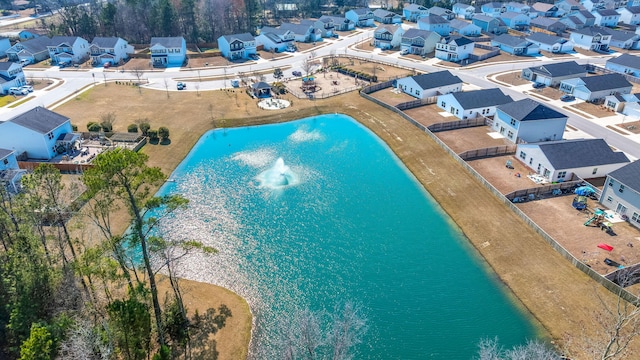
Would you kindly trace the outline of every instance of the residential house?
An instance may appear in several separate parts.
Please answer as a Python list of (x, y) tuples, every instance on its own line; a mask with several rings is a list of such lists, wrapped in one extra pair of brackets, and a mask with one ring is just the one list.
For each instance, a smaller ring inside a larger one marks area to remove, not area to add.
[(478, 26), (469, 22), (463, 20), (455, 19), (451, 20), (449, 25), (452, 33), (462, 36), (469, 36), (471, 37), (480, 36), (482, 29)]
[(507, 32), (508, 28), (504, 22), (498, 17), (493, 17), (485, 15), (480, 14), (476, 14), (472, 19), (472, 23), (477, 26), (481, 28), (485, 32), (495, 34), (503, 34)]
[(6, 56), (6, 52), (11, 46), (11, 44), (9, 38), (4, 37), (0, 37), (0, 57), (2, 57)]
[(0, 148), (0, 185), (7, 187), (11, 192), (17, 193), (20, 188), (20, 179), (26, 174), (26, 170), (20, 169), (14, 151)]
[(186, 45), (186, 40), (182, 37), (152, 37), (150, 43), (151, 61), (152, 67), (180, 67), (187, 61), (186, 52), (187, 54)]
[(575, 61), (568, 61), (564, 62), (552, 63), (523, 69), (521, 73), (521, 78), (537, 83), (541, 83), (550, 86), (557, 86), (564, 80), (587, 76), (587, 72), (585, 66), (577, 64)]
[(316, 20), (304, 19), (299, 21), (301, 25), (309, 26), (314, 28), (316, 32), (318, 32), (322, 38), (328, 38), (333, 36), (335, 27), (332, 19), (328, 17), (326, 17)]
[(380, 25), (374, 32), (374, 47), (381, 48), (379, 49), (387, 50), (399, 47), (401, 43), (402, 37), (404, 33), (404, 29), (400, 26), (392, 25), (386, 25)]
[(295, 51), (296, 48), (294, 43), (295, 39), (295, 34), (288, 30), (265, 26), (261, 28), (260, 33), (256, 38), (257, 44), (262, 44), (265, 51), (272, 51), (278, 53), (288, 51)]
[(565, 38), (560, 37), (538, 32), (534, 32), (524, 38), (532, 43), (537, 45), (541, 51), (547, 51), (553, 53), (565, 53), (573, 51), (573, 43)]
[(512, 102), (512, 98), (504, 94), (500, 89), (494, 88), (462, 92), (456, 92), (438, 96), (437, 103), (438, 107), (448, 112), (461, 120), (479, 117), (479, 116), (490, 117), (495, 115), (497, 106)]
[(20, 41), (28, 40), (31, 39), (42, 36), (46, 36), (48, 34), (48, 30), (44, 29), (23, 29), (18, 33), (18, 37)]
[(500, 15), (500, 17), (503, 21), (509, 28), (520, 31), (524, 31), (528, 30), (529, 26), (531, 20), (529, 16), (521, 13), (513, 12), (505, 12)]
[(562, 139), (568, 117), (567, 116), (540, 103), (531, 99), (524, 99), (517, 101), (497, 106), (493, 124), (493, 129), (514, 143), (547, 141), (558, 140)]
[(339, 16), (322, 15), (319, 20), (325, 22), (329, 20), (333, 23), (333, 27), (334, 31), (351, 31), (355, 29), (355, 23), (347, 18)]
[(371, 27), (375, 26), (374, 21), (374, 15), (372, 10), (368, 8), (359, 8), (350, 10), (345, 13), (345, 18), (350, 20), (354, 22), (356, 27)]
[(436, 44), (440, 41), (441, 37), (438, 33), (430, 31), (413, 28), (409, 28), (403, 35), (401, 41), (401, 50), (403, 53), (412, 54), (423, 56), (432, 52), (435, 51)]
[(619, 22), (630, 25), (640, 25), (640, 6), (635, 6), (633, 7), (625, 7), (617, 9), (617, 11), (620, 15)]
[(476, 10), (474, 6), (467, 4), (459, 3), (455, 3), (452, 7), (452, 12), (459, 18), (461, 18), (469, 20), (474, 16)]
[(9, 61), (21, 62), (24, 60), (31, 64), (34, 64), (49, 58), (49, 52), (47, 46), (51, 43), (51, 39), (45, 36), (39, 37), (24, 41), (18, 42), (6, 51), (7, 56)]
[(570, 15), (559, 19), (558, 21), (565, 25), (568, 29), (581, 29), (585, 27), (585, 26), (584, 22), (575, 16)]
[(486, 3), (481, 6), (481, 10), (482, 14), (493, 17), (499, 17), (505, 10), (503, 6), (503, 3), (497, 2), (488, 2), (490, 3)]
[(461, 91), (463, 83), (461, 79), (445, 70), (437, 72), (407, 77), (395, 80), (394, 87), (395, 87), (403, 92), (419, 99), (422, 99), (443, 94)]
[(402, 18), (399, 14), (383, 9), (377, 9), (373, 11), (374, 20), (382, 24), (398, 24), (402, 23)]
[(465, 37), (455, 35), (450, 37), (442, 38), (441, 40), (436, 46), (435, 57), (444, 61), (457, 62), (468, 59), (470, 54), (472, 54), (476, 43)]
[(430, 14), (426, 17), (422, 18), (418, 20), (418, 28), (424, 30), (432, 31), (437, 33), (443, 36), (448, 36), (450, 33), (449, 21), (440, 16)]
[(18, 87), (26, 84), (26, 79), (22, 67), (19, 63), (11, 62), (0, 62), (0, 92), (3, 94), (8, 94), (9, 89), (12, 87)]
[(311, 24), (307, 23), (300, 23), (300, 24), (285, 22), (280, 25), (279, 28), (282, 31), (290, 31), (294, 36), (295, 41), (298, 42), (305, 43), (322, 41), (322, 32)]
[(582, 48), (587, 50), (600, 51), (608, 51), (611, 38), (607, 29), (596, 27), (589, 27), (587, 28), (577, 29), (572, 31), (569, 38), (574, 43), (574, 47)]
[(129, 45), (127, 41), (118, 37), (95, 37), (90, 46), (90, 54), (92, 62), (95, 65), (102, 66), (108, 63), (115, 65), (123, 63), (129, 59), (129, 55), (134, 53), (134, 49), (133, 46)]
[(617, 30), (606, 28), (601, 29), (606, 30), (611, 37), (609, 47), (615, 47), (613, 48), (632, 50), (636, 50), (640, 49), (640, 35), (636, 34), (635, 32), (622, 30)]
[(635, 77), (640, 77), (640, 57), (636, 55), (628, 54), (623, 54), (619, 56), (608, 60), (607, 61), (605, 67), (607, 69), (620, 73), (631, 75)]
[(217, 40), (218, 46), (223, 57), (231, 60), (240, 59), (248, 59), (250, 54), (257, 54), (256, 41), (254, 36), (247, 32), (246, 33), (227, 35), (220, 36)]
[(534, 55), (539, 54), (539, 47), (531, 42), (521, 37), (518, 37), (506, 34), (498, 36), (491, 40), (491, 46), (498, 47), (503, 51), (512, 55)]
[(630, 94), (633, 85), (627, 81), (622, 75), (615, 73), (602, 75), (583, 77), (565, 80), (560, 83), (559, 89), (564, 92), (575, 96), (576, 98), (592, 102), (602, 100), (607, 96), (617, 93), (624, 94)]
[(558, 9), (556, 16), (560, 17), (565, 15), (571, 13), (581, 10), (584, 10), (584, 6), (581, 5), (579, 1), (575, 0), (560, 0), (553, 3)]
[(0, 124), (0, 143), (5, 148), (11, 149), (15, 151), (17, 157), (25, 152), (29, 159), (40, 160), (49, 160), (73, 147), (79, 139), (78, 135), (73, 134), (71, 123), (69, 118), (39, 106), (14, 117)]
[(614, 211), (627, 220), (634, 226), (640, 228), (640, 161), (635, 161), (608, 174), (599, 200), (601, 204)]
[(47, 47), (52, 64), (69, 64), (74, 63), (76, 64), (81, 63), (89, 59), (90, 53), (89, 44), (87, 40), (76, 36), (54, 36)]
[(606, 108), (615, 112), (619, 112), (626, 116), (639, 117), (640, 115), (640, 93), (632, 94), (621, 94), (617, 93), (615, 94), (606, 96), (603, 104)]
[(555, 19), (550, 18), (546, 17), (537, 17), (530, 20), (530, 30), (536, 32), (536, 31), (540, 32), (541, 31), (549, 33), (561, 34), (567, 29), (567, 25)]
[(595, 16), (595, 25), (605, 27), (616, 27), (618, 23), (620, 18), (620, 14), (615, 10), (603, 9), (593, 10), (592, 14)]
[(534, 143), (518, 144), (516, 150), (516, 154), (521, 162), (544, 177), (550, 182), (559, 182), (575, 180), (574, 176), (584, 179), (601, 177), (626, 165), (630, 161), (624, 153), (615, 151), (602, 139), (574, 139), (570, 140), (550, 141)]
[(421, 18), (428, 16), (429, 12), (429, 9), (421, 5), (415, 3), (406, 5), (403, 9), (403, 16), (407, 21), (416, 22)]
[(584, 27), (587, 27), (596, 26), (596, 18), (594, 14), (586, 10), (581, 10), (571, 14), (571, 16), (574, 16), (581, 20), (584, 25)]
[(582, 0), (581, 3), (587, 11), (593, 11), (599, 9), (606, 9), (606, 4), (605, 6), (604, 0)]
[(530, 6), (526, 5), (526, 4), (518, 2), (512, 2), (514, 1), (504, 4), (503, 7), (505, 8), (505, 12), (514, 12), (522, 14), (529, 16), (529, 14), (531, 10)]
[(456, 14), (451, 10), (436, 6), (432, 6), (434, 7), (429, 8), (429, 15), (435, 15), (443, 17), (446, 20), (452, 20), (456, 18)]
[(536, 14), (537, 17), (553, 17), (555, 16), (557, 11), (558, 11), (558, 7), (553, 4), (545, 3), (541, 2), (537, 2), (533, 4), (532, 3), (530, 13), (532, 14)]

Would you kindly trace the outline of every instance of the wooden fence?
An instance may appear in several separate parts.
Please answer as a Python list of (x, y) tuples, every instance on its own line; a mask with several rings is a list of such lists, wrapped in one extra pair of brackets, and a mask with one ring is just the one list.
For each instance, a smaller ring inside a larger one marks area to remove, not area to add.
[(27, 170), (31, 172), (37, 167), (42, 164), (48, 164), (53, 166), (57, 169), (62, 173), (78, 174), (82, 173), (86, 170), (94, 166), (91, 164), (77, 164), (61, 163), (39, 162), (34, 162), (18, 161), (19, 168)]
[(621, 73), (602, 67), (592, 64), (585, 64), (585, 67), (587, 71), (592, 71), (599, 72), (605, 74), (610, 74), (612, 73), (619, 74), (625, 77), (626, 80), (632, 83), (640, 84), (640, 78), (636, 77), (632, 75)]
[(476, 43), (474, 47), (485, 50), (489, 50), (489, 52), (479, 55), (473, 54), (469, 54), (469, 61), (471, 62), (482, 61), (500, 54), (500, 49), (496, 47), (479, 44)]
[(414, 119), (397, 108), (372, 97), (366, 93), (361, 91), (360, 95), (365, 98), (396, 113), (423, 131), (452, 157), (457, 162), (499, 199), (536, 232), (550, 245), (567, 260), (573, 265), (611, 292), (627, 301), (635, 304), (639, 301), (637, 297), (631, 293), (600, 274), (587, 265), (581, 262), (531, 219), (509, 199), (502, 194), (497, 189), (466, 162), (425, 126), (421, 124)]
[(400, 110), (405, 110), (426, 105), (435, 104), (437, 101), (437, 96), (431, 96), (433, 97), (428, 97), (420, 99), (410, 101), (398, 104), (395, 106)]
[(467, 161), (485, 158), (501, 156), (507, 155), (511, 155), (515, 154), (517, 146), (513, 145), (503, 145), (505, 146), (492, 147), (466, 151), (457, 155), (463, 160)]
[(476, 117), (476, 118), (454, 121), (437, 123), (427, 126), (428, 130), (433, 133), (458, 129), (482, 126), (486, 125), (486, 118), (482, 117)]
[(574, 181), (569, 181), (524, 189), (517, 190), (512, 192), (505, 195), (505, 197), (513, 202), (515, 198), (524, 199), (538, 198), (547, 195), (552, 194), (554, 190), (559, 190), (563, 193), (567, 193), (566, 192), (584, 184), (583, 180), (578, 180)]

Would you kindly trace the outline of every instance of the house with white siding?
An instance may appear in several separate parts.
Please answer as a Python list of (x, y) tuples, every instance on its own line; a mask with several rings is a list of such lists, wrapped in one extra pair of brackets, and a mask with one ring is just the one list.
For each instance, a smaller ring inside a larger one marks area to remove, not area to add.
[(430, 31), (413, 28), (409, 28), (403, 35), (401, 41), (401, 52), (407, 54), (413, 54), (423, 56), (432, 52), (435, 51), (436, 44), (440, 41), (441, 37), (438, 33)]
[(481, 10), (482, 14), (492, 17), (499, 17), (505, 10), (503, 6), (505, 4), (498, 2), (491, 2), (481, 5)]
[(457, 92), (461, 91), (463, 83), (461, 79), (445, 70), (438, 72), (419, 75), (398, 79), (394, 81), (394, 87), (407, 94), (420, 99), (448, 93)]
[(345, 18), (353, 21), (356, 27), (371, 27), (375, 26), (374, 21), (374, 15), (372, 10), (368, 8), (358, 8), (350, 10), (345, 13)]
[(399, 14), (383, 9), (377, 9), (373, 11), (374, 16), (374, 20), (382, 24), (399, 24), (402, 22), (402, 18)]
[(608, 29), (597, 27), (585, 27), (587, 28), (578, 29), (571, 31), (569, 39), (574, 43), (574, 47), (576, 47), (588, 50), (599, 51), (608, 51), (611, 38)]
[(636, 50), (640, 49), (640, 35), (632, 31), (624, 30), (618, 30), (606, 28), (601, 28), (606, 30), (611, 37), (609, 47), (627, 50)]
[(403, 9), (403, 16), (407, 21), (416, 22), (421, 18), (428, 16), (429, 12), (429, 9), (421, 5), (415, 3), (406, 5)]
[(529, 16), (525, 14), (516, 12), (512, 12), (508, 11), (510, 12), (505, 12), (500, 15), (500, 17), (507, 26), (512, 29), (520, 31), (524, 31), (528, 30), (529, 26), (531, 20)]
[(285, 31), (290, 31), (294, 36), (295, 41), (303, 43), (315, 42), (322, 41), (322, 31), (316, 28), (313, 24), (307, 23), (297, 23), (283, 22), (279, 27), (280, 30)]
[(90, 46), (87, 40), (76, 36), (54, 36), (50, 41), (47, 47), (52, 64), (76, 64), (81, 63), (89, 59), (90, 55)]
[(469, 36), (471, 37), (480, 36), (482, 29), (478, 26), (467, 21), (462, 20), (458, 19), (453, 19), (455, 20), (451, 20), (449, 25), (452, 33), (462, 36)]
[(561, 140), (563, 136), (568, 117), (567, 116), (540, 103), (531, 99), (524, 99), (498, 106), (492, 127), (497, 132), (513, 143), (550, 141)]
[(474, 52), (475, 43), (469, 39), (462, 36), (455, 35), (447, 37), (443, 37), (436, 46), (435, 57), (444, 61), (457, 62), (468, 59), (470, 54)]
[(30, 64), (34, 64), (49, 58), (49, 51), (47, 47), (51, 43), (51, 39), (45, 36), (41, 36), (31, 39), (17, 42), (10, 48), (6, 52), (9, 61), (19, 62), (26, 61)]
[(392, 25), (386, 25), (380, 25), (374, 32), (374, 47), (376, 47), (385, 50), (393, 49), (399, 47), (401, 43), (402, 37), (404, 33), (404, 29), (400, 26)]
[(603, 100), (606, 96), (616, 94), (630, 94), (633, 86), (620, 74), (613, 73), (609, 74), (583, 77), (565, 80), (560, 83), (559, 90), (568, 94), (573, 94), (576, 98), (591, 102), (596, 101)]
[(631, 75), (636, 77), (640, 77), (640, 57), (636, 55), (628, 54), (623, 54), (619, 56), (608, 60), (607, 60), (605, 68), (619, 73)]
[(523, 69), (521, 73), (521, 78), (537, 83), (545, 84), (547, 86), (557, 86), (564, 80), (572, 79), (587, 76), (587, 72), (585, 66), (577, 64), (575, 61), (568, 61), (564, 62), (552, 63)]
[(635, 161), (608, 174), (606, 178), (599, 202), (603, 205), (617, 213), (635, 227), (640, 228), (640, 161)]
[(507, 32), (508, 28), (504, 21), (498, 17), (493, 17), (485, 15), (480, 14), (476, 14), (472, 19), (472, 23), (477, 26), (481, 28), (485, 32), (495, 34), (503, 34)]
[(620, 15), (617, 11), (608, 9), (599, 9), (597, 10), (591, 11), (595, 18), (595, 25), (605, 27), (612, 27), (610, 28), (616, 27), (620, 19)]
[(447, 20), (440, 16), (430, 14), (426, 17), (422, 18), (418, 20), (418, 28), (424, 30), (432, 31), (437, 33), (443, 36), (449, 36), (450, 32), (449, 20)]
[(617, 11), (620, 15), (619, 22), (630, 25), (640, 25), (640, 6), (635, 6), (633, 7), (626, 7), (618, 8)]
[(260, 33), (256, 38), (257, 44), (262, 45), (265, 51), (272, 51), (278, 53), (289, 51), (296, 51), (295, 40), (295, 34), (288, 30), (265, 26), (261, 28)]
[(567, 53), (573, 51), (573, 43), (569, 40), (562, 37), (549, 35), (544, 33), (534, 32), (524, 38), (534, 44), (538, 46), (541, 51), (547, 51), (553, 53)]
[(437, 102), (437, 106), (462, 120), (466, 119), (475, 118), (479, 116), (490, 117), (494, 116), (496, 111), (497, 106), (512, 102), (512, 98), (506, 95), (499, 89), (495, 88), (451, 93), (438, 96)]
[(504, 4), (503, 7), (505, 8), (505, 12), (514, 12), (523, 14), (528, 16), (531, 10), (530, 6), (520, 2), (512, 2), (514, 1)]
[(152, 67), (181, 67), (187, 60), (186, 40), (182, 37), (152, 37), (150, 43), (151, 61)]
[(475, 7), (471, 5), (467, 4), (459, 3), (455, 3), (452, 7), (452, 12), (459, 18), (470, 20), (473, 16), (475, 13)]
[(230, 60), (243, 59), (249, 59), (249, 55), (253, 54), (257, 54), (256, 41), (254, 36), (247, 32), (238, 34), (226, 35), (220, 36), (217, 41), (222, 56)]
[(432, 6), (434, 7), (429, 8), (429, 14), (431, 15), (435, 15), (443, 17), (446, 20), (452, 20), (456, 18), (456, 14), (451, 10), (436, 6)]
[(631, 162), (623, 152), (613, 151), (609, 145), (602, 139), (575, 139), (571, 140), (549, 141), (544, 142), (517, 144), (516, 155), (520, 161), (529, 168), (545, 178), (550, 182), (559, 182), (575, 180), (574, 176), (584, 179), (599, 178), (626, 165)]
[(90, 46), (90, 54), (93, 65), (98, 66), (102, 66), (108, 63), (111, 65), (118, 65), (128, 60), (130, 55), (134, 53), (134, 49), (133, 46), (129, 45), (127, 41), (118, 37), (95, 37)]
[(0, 124), (0, 146), (15, 151), (16, 156), (25, 153), (29, 159), (40, 160), (49, 160), (57, 155), (66, 151), (73, 146), (79, 139), (79, 135), (74, 134), (72, 128), (69, 118), (39, 106), (14, 117)]
[(10, 62), (0, 62), (0, 92), (3, 94), (8, 94), (9, 89), (13, 87), (19, 87), (26, 84), (26, 79), (23, 70), (22, 66), (18, 63)]

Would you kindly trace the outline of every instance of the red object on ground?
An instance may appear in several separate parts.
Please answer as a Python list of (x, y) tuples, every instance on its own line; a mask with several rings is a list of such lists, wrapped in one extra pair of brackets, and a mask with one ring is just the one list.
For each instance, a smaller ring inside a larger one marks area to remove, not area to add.
[(613, 247), (605, 243), (601, 243), (596, 246), (607, 251), (612, 251), (613, 249)]

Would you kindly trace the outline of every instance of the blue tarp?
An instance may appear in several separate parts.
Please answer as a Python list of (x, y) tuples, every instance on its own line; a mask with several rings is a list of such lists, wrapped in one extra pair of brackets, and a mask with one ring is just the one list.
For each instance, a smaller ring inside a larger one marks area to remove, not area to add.
[(583, 186), (575, 189), (574, 192), (575, 194), (584, 196), (588, 196), (595, 193), (595, 190), (588, 186)]

